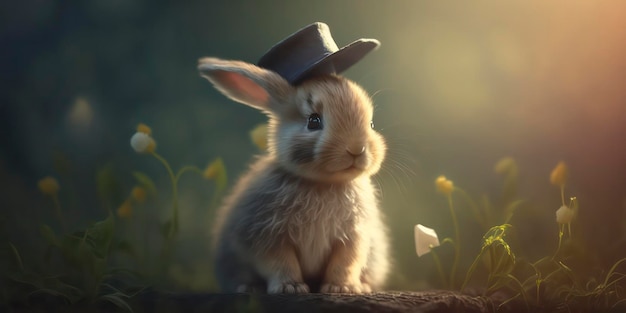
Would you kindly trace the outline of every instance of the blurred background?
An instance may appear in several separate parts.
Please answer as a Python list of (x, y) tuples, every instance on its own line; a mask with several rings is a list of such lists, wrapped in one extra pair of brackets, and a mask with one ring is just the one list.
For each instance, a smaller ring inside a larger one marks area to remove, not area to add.
[[(513, 157), (519, 166), (516, 195), (525, 201), (513, 218), (512, 248), (529, 258), (550, 254), (557, 244), (555, 214), (561, 203), (559, 188), (550, 184), (549, 173), (561, 159), (570, 169), (565, 197), (576, 196), (580, 203), (579, 217), (572, 230), (587, 252), (608, 263), (626, 255), (625, 249), (616, 249), (624, 239), (626, 196), (626, 3), (619, 1), (498, 1), (488, 2), (448, 1), (242, 1), (130, 1), (110, 0), (76, 1), (24, 0), (0, 4), (0, 208), (6, 236), (24, 248), (42, 245), (37, 229), (42, 222), (58, 226), (50, 199), (40, 194), (36, 181), (48, 175), (58, 178), (61, 187), (59, 196), (69, 227), (78, 229), (101, 218), (121, 204), (135, 182), (131, 171), (140, 171), (152, 177), (159, 191), (158, 199), (143, 207), (145, 223), (158, 222), (167, 214), (171, 198), (168, 174), (154, 157), (136, 154), (128, 144), (138, 122), (151, 126), (158, 151), (176, 169), (188, 164), (202, 168), (217, 156), (223, 158), (232, 184), (259, 150), (249, 139), (249, 131), (266, 119), (261, 113), (226, 99), (196, 72), (197, 59), (205, 55), (254, 62), (273, 44), (313, 21), (327, 22), (339, 47), (363, 37), (380, 39), (382, 46), (343, 74), (368, 89), (376, 104), (375, 126), (388, 140), (390, 153), (377, 179), (383, 191), (382, 201), (393, 240), (395, 267), (391, 283), (393, 289), (417, 289), (432, 286), (432, 260), (415, 256), (413, 225), (420, 223), (436, 229), (440, 238), (453, 236), (446, 197), (436, 192), (434, 179), (443, 174), (479, 201), (484, 196), (501, 206), (503, 178), (494, 172), (494, 164), (503, 157)], [(212, 183), (190, 174), (180, 181), (181, 236), (178, 258), (183, 270), (208, 264), (209, 253)], [(483, 230), (472, 218), (462, 198), (454, 198), (464, 238), (463, 249), (469, 259), (478, 252)], [(105, 169), (115, 174), (114, 194), (105, 200), (98, 196), (95, 177)]]

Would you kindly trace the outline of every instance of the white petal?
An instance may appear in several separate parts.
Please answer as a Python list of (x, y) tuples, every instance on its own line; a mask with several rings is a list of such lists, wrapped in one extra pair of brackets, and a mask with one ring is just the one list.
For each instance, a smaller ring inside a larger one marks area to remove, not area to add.
[(418, 223), (414, 228), (415, 238), (415, 242), (416, 252), (419, 257), (430, 252), (431, 247), (435, 247), (440, 245), (438, 237), (434, 229), (429, 228), (424, 226)]
[(575, 216), (575, 211), (567, 206), (563, 205), (556, 212), (556, 219), (557, 223), (562, 224), (566, 224), (571, 223)]
[(136, 132), (131, 138), (130, 142), (131, 146), (136, 152), (141, 153), (145, 152), (149, 145), (151, 140), (150, 136), (144, 133), (138, 132)]

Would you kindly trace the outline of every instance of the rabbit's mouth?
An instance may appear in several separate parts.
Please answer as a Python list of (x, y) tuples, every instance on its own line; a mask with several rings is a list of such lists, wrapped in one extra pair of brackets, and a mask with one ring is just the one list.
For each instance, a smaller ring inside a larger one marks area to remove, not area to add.
[(326, 169), (330, 172), (362, 172), (366, 170), (368, 166), (368, 160), (366, 155), (361, 155), (355, 156), (347, 154), (339, 158), (334, 159), (333, 161), (328, 163), (328, 165)]
[(338, 153), (325, 157), (323, 156), (318, 164), (322, 166), (312, 170), (317, 172), (317, 178), (320, 173), (323, 180), (330, 180), (335, 182), (352, 180), (361, 175), (369, 171), (371, 165), (371, 155), (367, 153), (356, 155), (348, 153)]
[(357, 165), (358, 164), (354, 163), (353, 164), (342, 170), (342, 172), (361, 172), (365, 171), (365, 168)]
[(322, 176), (322, 180), (324, 181), (336, 183), (348, 182), (356, 178), (361, 175), (364, 171), (353, 166), (340, 170), (331, 172), (327, 172), (327, 174)]
[(348, 181), (353, 179), (364, 173), (367, 169), (359, 163), (353, 161), (347, 164), (341, 164), (344, 166), (338, 166), (328, 170), (329, 176), (335, 181)]
[(354, 175), (352, 174), (357, 174), (363, 171), (354, 166), (351, 166), (335, 172), (336, 175), (338, 176), (349, 177)]

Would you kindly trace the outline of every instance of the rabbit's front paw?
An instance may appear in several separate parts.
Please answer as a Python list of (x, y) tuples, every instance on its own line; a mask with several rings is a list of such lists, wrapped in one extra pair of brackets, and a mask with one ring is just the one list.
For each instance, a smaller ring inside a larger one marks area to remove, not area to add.
[(278, 293), (292, 294), (309, 293), (309, 287), (305, 283), (293, 282), (281, 282), (283, 283), (270, 284), (268, 287), (268, 294), (280, 294)]
[(338, 284), (328, 283), (321, 286), (320, 293), (351, 293), (355, 294), (372, 292), (369, 285), (364, 285), (360, 283), (350, 284)]

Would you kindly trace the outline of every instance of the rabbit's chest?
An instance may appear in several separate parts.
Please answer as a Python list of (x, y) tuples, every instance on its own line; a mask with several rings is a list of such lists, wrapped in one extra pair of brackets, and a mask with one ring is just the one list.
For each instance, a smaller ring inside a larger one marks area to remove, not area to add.
[(347, 240), (354, 236), (362, 209), (359, 204), (358, 198), (348, 191), (337, 194), (327, 194), (321, 193), (311, 198), (305, 199), (294, 199), (294, 207), (290, 211), (286, 227), (288, 235), (298, 252), (301, 268), (305, 276), (318, 276), (323, 268), (332, 250), (332, 245), (340, 241)]

